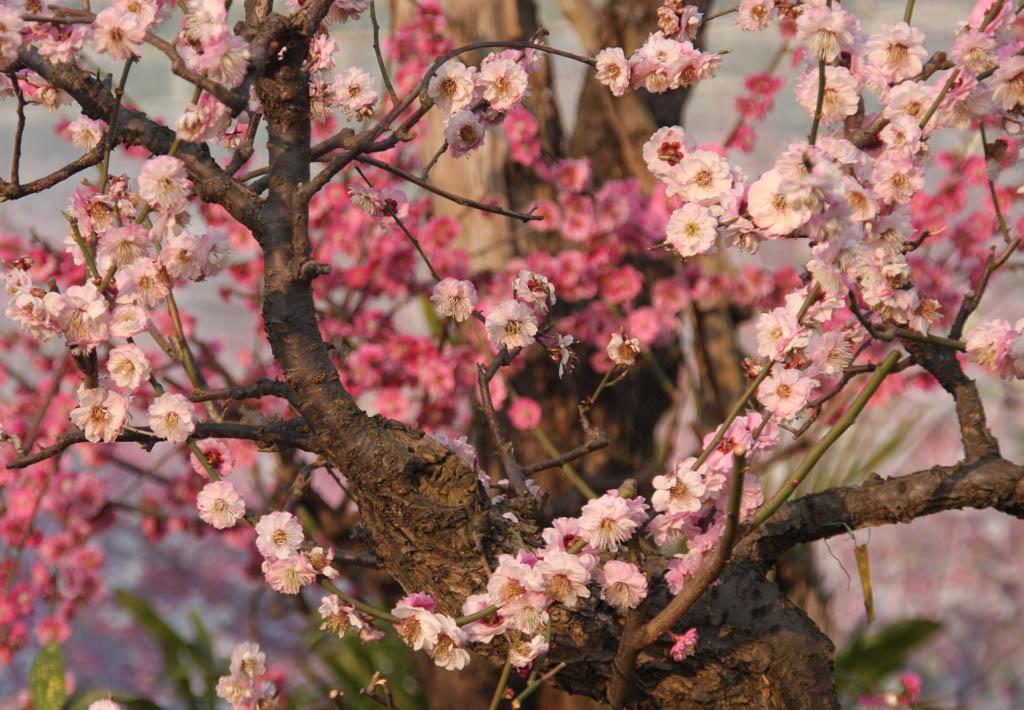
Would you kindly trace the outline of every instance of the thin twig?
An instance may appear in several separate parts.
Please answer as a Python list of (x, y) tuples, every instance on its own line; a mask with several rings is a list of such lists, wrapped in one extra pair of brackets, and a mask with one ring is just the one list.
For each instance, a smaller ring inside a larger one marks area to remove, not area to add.
[(22, 147), (22, 141), (25, 124), (25, 115), (24, 111), (25, 103), (24, 95), (17, 76), (13, 71), (9, 71), (8, 76), (11, 82), (17, 101), (17, 123), (15, 131), (10, 177), (10, 182), (15, 185), (20, 185), (20, 162)]
[(809, 142), (812, 146), (816, 143), (823, 107), (824, 95), (826, 87), (826, 63), (823, 57), (819, 61), (818, 88), (815, 111), (809, 136)]
[(390, 79), (388, 70), (381, 51), (380, 36), (380, 29), (375, 10), (375, 1), (371, 0), (369, 10), (373, 34), (373, 47), (385, 87), (392, 101), (393, 106), (398, 104), (398, 98), (393, 85)]
[(512, 442), (503, 436), (497, 417), (489, 389), (489, 383), (501, 366), (509, 364), (520, 351), (520, 347), (510, 352), (507, 348), (503, 347), (494, 357), (489, 366), (478, 365), (478, 388), (481, 405), (505, 474), (516, 494), (522, 496), (528, 493), (525, 482), (525, 471), (516, 458)]
[(434, 165), (447, 150), (449, 145), (446, 139), (427, 164), (421, 173), (420, 178), (425, 181)]

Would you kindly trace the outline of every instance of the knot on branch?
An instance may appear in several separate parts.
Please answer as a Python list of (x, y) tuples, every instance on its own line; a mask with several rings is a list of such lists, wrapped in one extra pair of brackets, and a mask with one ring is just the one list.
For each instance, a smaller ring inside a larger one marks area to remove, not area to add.
[(309, 258), (299, 266), (297, 277), (300, 282), (307, 283), (311, 281), (318, 276), (330, 274), (332, 271), (332, 266), (328, 264), (319, 263)]

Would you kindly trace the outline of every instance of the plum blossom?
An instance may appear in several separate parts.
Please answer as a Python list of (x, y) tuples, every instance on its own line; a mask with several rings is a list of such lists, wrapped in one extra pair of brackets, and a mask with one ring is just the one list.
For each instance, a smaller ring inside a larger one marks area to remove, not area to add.
[(868, 62), (880, 71), (889, 83), (896, 83), (919, 74), (922, 70), (928, 55), (924, 45), (924, 32), (903, 22), (893, 25), (886, 25), (881, 28), (879, 33), (870, 36), (865, 43), (865, 57)]
[(590, 598), (590, 592), (586, 585), (590, 580), (590, 572), (581, 561), (579, 556), (555, 549), (546, 552), (535, 568), (543, 577), (544, 590), (552, 599), (570, 609), (575, 608), (579, 598)]
[(127, 416), (128, 399), (114, 390), (99, 388), (79, 388), (78, 393), (79, 406), (71, 411), (70, 417), (73, 424), (83, 430), (87, 440), (94, 443), (103, 442), (113, 442), (122, 430)]
[(373, 643), (384, 637), (384, 633), (373, 624), (372, 618), (355, 609), (355, 607), (343, 602), (336, 595), (327, 595), (321, 601), (318, 612), (323, 620), (320, 626), (321, 630), (334, 633), (343, 638), (348, 630), (354, 630), (364, 642)]
[(531, 306), (536, 313), (543, 314), (548, 312), (549, 306), (553, 306), (557, 301), (554, 288), (547, 276), (525, 269), (519, 271), (518, 275), (513, 284), (513, 291), (516, 299)]
[(110, 6), (99, 12), (92, 24), (92, 45), (99, 52), (108, 54), (113, 60), (118, 61), (128, 59), (142, 43), (145, 36), (145, 29), (139, 20), (137, 16), (116, 6)]
[(166, 393), (155, 399), (148, 409), (149, 422), (154, 434), (172, 443), (183, 443), (195, 429), (195, 423), (192, 418), (192, 404), (181, 394)]
[(337, 75), (331, 88), (333, 93), (346, 118), (353, 120), (361, 120), (369, 116), (379, 97), (377, 92), (373, 89), (374, 83), (372, 77), (364, 70), (359, 67), (352, 67)]
[(786, 180), (778, 170), (773, 169), (766, 172), (750, 186), (748, 193), (748, 209), (755, 224), (769, 235), (780, 236), (793, 232), (808, 221), (812, 213), (805, 189), (791, 181)]
[(618, 332), (612, 334), (606, 349), (608, 356), (614, 363), (623, 367), (631, 367), (635, 364), (636, 358), (641, 351), (640, 341), (636, 338), (627, 338), (624, 333)]
[(425, 649), (429, 652), (433, 650), (442, 631), (442, 627), (438, 617), (432, 611), (421, 607), (404, 605), (400, 603), (392, 610), (392, 614), (401, 620), (394, 626), (403, 640), (413, 651)]
[(486, 132), (484, 125), (476, 114), (470, 110), (461, 110), (451, 116), (445, 129), (445, 139), (449, 145), (452, 156), (457, 158), (477, 148), (483, 144)]
[(112, 267), (122, 268), (129, 265), (141, 256), (146, 256), (151, 253), (153, 242), (147, 229), (142, 225), (129, 223), (121, 227), (115, 227), (104, 232), (99, 238), (95, 252), (96, 263), (101, 273), (106, 273)]
[(126, 343), (113, 348), (108, 355), (107, 370), (117, 386), (130, 390), (135, 390), (149, 377), (150, 365), (143, 351), (136, 345), (132, 343)]
[(761, 31), (767, 29), (771, 24), (771, 14), (775, 6), (775, 0), (741, 0), (735, 20), (736, 26), (745, 31)]
[(455, 59), (444, 62), (431, 79), (428, 85), (427, 95), (441, 110), (446, 118), (454, 115), (465, 109), (469, 108), (473, 102), (475, 87), (475, 68), (468, 68), (461, 62)]
[(642, 151), (645, 162), (649, 170), (657, 177), (664, 179), (672, 173), (676, 166), (680, 164), (687, 155), (696, 149), (694, 140), (679, 126), (659, 128), (644, 145)]
[(542, 635), (536, 635), (528, 640), (524, 638), (513, 644), (510, 650), (510, 658), (512, 666), (519, 669), (523, 669), (528, 667), (539, 657), (548, 652), (550, 647)]
[(579, 519), (579, 536), (597, 549), (615, 551), (621, 543), (629, 539), (642, 521), (636, 519), (636, 514), (625, 499), (617, 495), (614, 490), (600, 497), (589, 501), (582, 507)]
[(837, 7), (819, 5), (815, 6), (806, 6), (797, 21), (797, 39), (804, 42), (809, 42), (811, 51), (815, 57), (826, 62), (832, 62), (844, 51), (850, 52), (860, 31), (859, 23), (850, 13)]
[[(506, 623), (496, 611), (489, 615), (462, 627), (472, 642), (488, 643), (508, 628)], [(493, 606), (488, 594), (474, 594), (467, 597), (462, 608), (462, 613), (467, 616), (471, 615)]]
[(698, 640), (698, 633), (696, 628), (692, 628), (683, 634), (679, 635), (670, 632), (674, 642), (670, 652), (670, 654), (675, 661), (679, 662), (692, 655), (695, 651)]
[(702, 473), (689, 467), (696, 459), (689, 459), (676, 466), (672, 472), (666, 475), (655, 476), (652, 482), (655, 490), (651, 498), (651, 503), (654, 510), (671, 514), (686, 513), (695, 513), (701, 509), (707, 489)]
[(118, 288), (118, 303), (133, 303), (137, 302), (147, 307), (152, 308), (162, 303), (170, 292), (166, 274), (153, 259), (143, 256), (136, 259), (116, 272), (115, 281)]
[(262, 569), (265, 578), (270, 587), (276, 591), (286, 594), (298, 594), (302, 587), (309, 585), (315, 580), (316, 575), (315, 571), (303, 555), (293, 554), (283, 559), (266, 559), (262, 564)]
[(621, 612), (634, 608), (647, 596), (647, 579), (635, 564), (617, 560), (609, 560), (602, 568), (598, 575), (597, 580), (601, 587), (600, 597)]
[(485, 327), (489, 341), (499, 348), (503, 347), (509, 350), (527, 346), (533, 343), (538, 328), (536, 318), (532, 310), (525, 303), (511, 299), (500, 303), (489, 312), (485, 320)]
[(629, 87), (630, 81), (630, 70), (623, 51), (621, 47), (608, 47), (599, 52), (595, 57), (596, 65), (596, 79), (601, 83), (607, 86), (614, 96), (622, 96)]
[(284, 559), (296, 554), (304, 538), (301, 525), (296, 517), (290, 513), (283, 511), (275, 511), (261, 517), (255, 526), (257, 535), (256, 543), (258, 551), (266, 558)]
[(230, 88), (235, 88), (241, 83), (245, 76), (250, 56), (249, 45), (245, 39), (227, 31), (222, 31), (209, 41), (204, 43), (199, 65), (200, 69), (206, 71), (210, 77)]
[[(224, 443), (216, 439), (206, 439), (195, 443), (197, 448), (217, 476), (222, 478), (230, 474), (234, 465), (234, 458), (229, 447)], [(209, 478), (210, 474), (194, 452), (190, 456), (190, 464), (194, 472), (205, 478)]]
[(705, 253), (714, 246), (717, 236), (717, 221), (709, 207), (696, 203), (688, 203), (674, 211), (670, 217), (666, 229), (667, 240), (680, 256), (686, 258)]
[(55, 319), (61, 331), (66, 337), (68, 344), (97, 344), (107, 337), (109, 318), (106, 302), (94, 284), (90, 282), (82, 286), (70, 286), (64, 294), (53, 292), (46, 294), (43, 298), (43, 305), (51, 317)]
[(794, 369), (775, 369), (771, 374), (758, 388), (757, 395), (758, 400), (775, 416), (782, 421), (794, 416), (806, 406), (812, 389), (818, 385), (812, 378), (802, 376), (800, 372)]
[(1018, 339), (1020, 335), (1006, 320), (999, 319), (980, 323), (966, 333), (965, 342), (968, 358), (992, 374), (1002, 377), (1006, 376), (1008, 369), (1006, 359), (1011, 343)]
[(184, 163), (173, 156), (162, 155), (149, 159), (143, 165), (138, 178), (140, 196), (158, 209), (178, 211), (186, 207), (188, 194), (192, 186), (188, 179)]
[(447, 277), (436, 284), (432, 290), (431, 300), (438, 314), (443, 317), (451, 317), (457, 322), (463, 322), (470, 317), (478, 301), (477, 291), (471, 281), (459, 280), (451, 277)]
[[(821, 106), (820, 123), (825, 126), (835, 124), (856, 113), (858, 108), (859, 98), (857, 83), (850, 71), (845, 67), (825, 66), (826, 83)], [(817, 99), (819, 80), (819, 70), (815, 68), (804, 73), (796, 87), (797, 101), (809, 116), (813, 117), (817, 109)]]
[(435, 617), (439, 625), (438, 638), (430, 652), (431, 657), (437, 666), (450, 670), (461, 670), (469, 663), (470, 657), (468, 651), (461, 647), (469, 640), (466, 632), (458, 626), (452, 617), (438, 613)]
[(528, 90), (528, 76), (526, 70), (516, 62), (508, 59), (499, 58), (495, 55), (490, 55), (482, 64), (476, 79), (476, 84), (481, 93), (482, 98), (488, 102), (493, 110), (500, 112), (510, 109), (524, 97)]
[(84, 116), (80, 116), (68, 125), (67, 129), (73, 145), (85, 151), (89, 151), (96, 147), (106, 132), (107, 124), (101, 120), (94, 120)]
[(810, 332), (800, 326), (795, 313), (785, 307), (778, 307), (769, 312), (761, 314), (756, 327), (757, 331), (758, 354), (763, 357), (778, 361), (782, 360), (786, 354), (795, 349), (805, 347), (810, 342)]
[(233, 484), (227, 481), (213, 481), (206, 484), (197, 496), (197, 506), (200, 518), (217, 529), (233, 527), (245, 514), (245, 505), (243, 500), (236, 490)]
[(993, 102), (998, 106), (1008, 111), (1012, 111), (1015, 107), (1024, 102), (1024, 56), (1014, 55), (1001, 61), (998, 67), (991, 77), (990, 83)]
[(697, 150), (686, 155), (675, 170), (671, 171), (665, 179), (669, 194), (678, 195), (684, 202), (698, 202), (706, 204), (717, 201), (732, 185), (732, 177), (729, 164), (716, 153), (711, 151)]
[(136, 304), (129, 303), (116, 306), (110, 317), (109, 333), (111, 337), (129, 338), (147, 329), (149, 322), (149, 315), (145, 308)]

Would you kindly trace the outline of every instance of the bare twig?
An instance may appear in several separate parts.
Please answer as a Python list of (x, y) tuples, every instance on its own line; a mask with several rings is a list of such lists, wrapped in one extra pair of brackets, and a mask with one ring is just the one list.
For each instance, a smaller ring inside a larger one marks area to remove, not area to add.
[(489, 389), (489, 383), (501, 366), (509, 364), (520, 351), (520, 347), (510, 351), (503, 346), (487, 367), (478, 365), (478, 386), (480, 401), (505, 474), (517, 495), (526, 495), (525, 471), (516, 458), (512, 442), (504, 437), (496, 414)]
[(381, 51), (380, 36), (380, 27), (377, 19), (374, 0), (371, 0), (369, 4), (369, 12), (372, 26), (373, 36), (373, 46), (379, 68), (387, 91), (392, 101), (392, 105), (398, 105), (398, 98), (393, 85), (390, 79), (388, 70)]
[(15, 131), (10, 177), (10, 182), (15, 185), (20, 185), (20, 161), (21, 155), (23, 134), (25, 125), (25, 115), (24, 111), (25, 103), (24, 95), (17, 77), (13, 71), (9, 71), (8, 76), (11, 82), (17, 101), (16, 114), (17, 112), (17, 123)]

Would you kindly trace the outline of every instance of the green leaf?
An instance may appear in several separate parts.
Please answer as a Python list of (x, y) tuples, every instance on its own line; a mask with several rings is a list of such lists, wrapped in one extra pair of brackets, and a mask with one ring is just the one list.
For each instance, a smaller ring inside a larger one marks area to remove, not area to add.
[(29, 678), (29, 690), (34, 710), (60, 710), (66, 698), (64, 657), (60, 645), (56, 642), (52, 642), (41, 648), (37, 654), (32, 664)]

